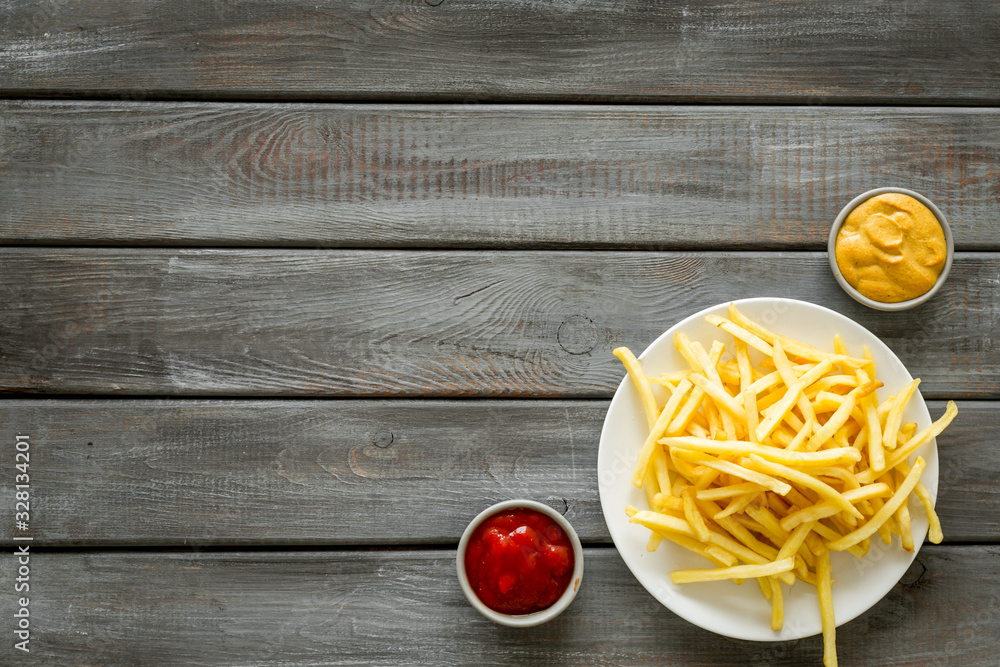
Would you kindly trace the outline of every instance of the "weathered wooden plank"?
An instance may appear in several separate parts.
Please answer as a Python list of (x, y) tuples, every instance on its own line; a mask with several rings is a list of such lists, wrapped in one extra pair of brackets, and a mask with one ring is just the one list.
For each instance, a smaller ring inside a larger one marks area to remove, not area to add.
[(996, 103), (1000, 96), (1000, 16), (995, 2), (912, 0), (887, 11), (877, 0), (854, 3), (781, 2), (729, 3), (714, 0), (674, 3), (563, 0), (515, 3), (486, 0), (369, 3), (326, 0), (304, 4), (269, 0), (159, 3), (143, 0), (124, 6), (95, 0), (69, 5), (21, 0), (3, 4), (0, 36), (5, 64), (0, 71), (0, 92), (6, 95), (65, 95), (310, 98), (314, 99), (567, 100), (713, 101), (718, 100)]
[(959, 253), (947, 285), (926, 306), (902, 313), (880, 313), (853, 302), (834, 282), (824, 253), (452, 252), (274, 250), (153, 250), (0, 248), (4, 277), (0, 285), (0, 385), (6, 392), (210, 395), (464, 396), (601, 398), (610, 396), (623, 374), (610, 349), (623, 344), (640, 351), (672, 324), (698, 310), (731, 299), (768, 295), (798, 298), (832, 307), (866, 326), (895, 350), (930, 398), (986, 398), (1000, 396), (1000, 358), (994, 350), (993, 335), (1000, 327), (996, 296), (1000, 254)]
[(532, 401), (75, 401), (6, 401), (0, 402), (0, 432), (11, 442), (16, 433), (31, 433), (35, 543), (63, 545), (300, 544), (455, 544), (471, 517), (494, 502), (519, 497), (536, 499), (564, 511), (586, 540), (609, 540), (597, 497), (597, 434), (606, 403), (561, 401), (549, 408)]
[[(31, 445), (32, 531), (35, 546), (326, 545), (456, 544), (468, 521), (481, 509), (510, 498), (540, 499), (564, 513), (587, 544), (610, 541), (599, 503), (596, 460), (607, 401), (280, 401), (74, 400), (0, 400), (0, 442), (13, 442), (16, 434), (28, 434)], [(962, 401), (958, 418), (938, 440), (941, 465), (938, 508), (948, 542), (1000, 541), (1000, 499), (995, 491), (1000, 465), (991, 435), (1000, 429), (1000, 403)], [(0, 523), (0, 540), (14, 536), (12, 522)], [(932, 416), (944, 413), (943, 402), (930, 402)]]
[(839, 210), (858, 193), (890, 183), (926, 193), (950, 217), (958, 249), (999, 250), (1000, 113), (995, 109), (681, 107), (435, 106), (45, 102), (8, 101), (0, 104), (0, 239), (8, 243), (390, 247), (569, 248), (824, 248), (829, 227)]
[[(453, 551), (436, 551), (153, 554), (149, 553), (36, 553), (31, 556), (31, 664), (113, 667), (142, 664), (173, 665), (391, 665), (628, 664), (796, 666), (822, 663), (821, 637), (782, 643), (758, 643), (726, 639), (701, 630), (669, 612), (638, 585), (613, 549), (588, 549), (581, 592), (567, 611), (549, 624), (526, 630), (501, 628), (480, 617), (465, 600), (456, 581)], [(995, 640), (1000, 630), (1000, 549), (994, 546), (924, 547), (903, 579), (873, 609), (836, 631), (840, 664), (995, 665)], [(15, 596), (12, 585), (0, 589), (3, 617), (13, 619)], [(15, 557), (0, 558), (3, 580), (14, 581)], [(0, 650), (13, 656), (12, 641)]]

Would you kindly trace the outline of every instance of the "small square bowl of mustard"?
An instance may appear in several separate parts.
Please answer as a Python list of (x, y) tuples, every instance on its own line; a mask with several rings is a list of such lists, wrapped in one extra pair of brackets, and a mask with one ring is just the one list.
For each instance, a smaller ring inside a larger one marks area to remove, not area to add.
[(853, 199), (838, 215), (831, 229), (828, 241), (829, 262), (836, 280), (850, 296), (863, 305), (882, 311), (901, 311), (921, 305), (932, 297), (946, 280), (953, 261), (954, 245), (950, 227), (944, 215), (936, 205), (919, 193), (902, 188), (884, 187), (866, 192)]

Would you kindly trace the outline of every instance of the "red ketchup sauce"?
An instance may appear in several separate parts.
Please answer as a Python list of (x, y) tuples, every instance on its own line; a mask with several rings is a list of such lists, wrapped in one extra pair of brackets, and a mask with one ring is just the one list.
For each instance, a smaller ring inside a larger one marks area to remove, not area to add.
[(572, 545), (564, 530), (551, 518), (535, 510), (524, 508), (511, 508), (488, 517), (473, 532), (467, 545), (464, 564), (469, 584), (480, 600), (489, 608), (502, 613), (517, 615), (532, 613), (549, 607), (559, 599), (568, 586), (574, 571), (574, 555)]

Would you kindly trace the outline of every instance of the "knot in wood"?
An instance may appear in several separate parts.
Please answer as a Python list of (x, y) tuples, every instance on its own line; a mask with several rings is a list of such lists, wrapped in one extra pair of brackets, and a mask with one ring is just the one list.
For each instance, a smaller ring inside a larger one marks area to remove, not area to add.
[(557, 331), (557, 339), (560, 346), (567, 353), (573, 355), (579, 355), (588, 353), (596, 347), (598, 339), (596, 326), (592, 320), (582, 315), (574, 315), (562, 322)]

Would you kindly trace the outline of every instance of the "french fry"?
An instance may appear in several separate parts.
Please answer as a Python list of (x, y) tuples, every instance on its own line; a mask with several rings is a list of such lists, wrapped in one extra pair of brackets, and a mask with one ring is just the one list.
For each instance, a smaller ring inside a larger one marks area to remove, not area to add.
[(655, 498), (659, 493), (658, 483), (652, 470), (647, 468), (641, 487), (646, 497), (648, 506), (654, 506)]
[(671, 511), (676, 512), (683, 512), (683, 503), (680, 497), (660, 492), (654, 495), (652, 508), (658, 511), (663, 512)]
[(694, 488), (689, 486), (685, 490), (682, 496), (683, 509), (685, 517), (695, 534), (698, 540), (702, 542), (708, 542), (710, 538), (710, 533), (695, 503)]
[[(861, 399), (860, 405), (864, 413), (867, 428), (866, 433), (869, 458), (869, 467), (875, 472), (881, 472), (885, 467), (885, 461), (881, 425), (877, 413), (877, 392), (871, 394)], [(856, 373), (858, 384), (866, 384), (869, 380), (869, 376), (864, 369), (857, 369)], [(871, 355), (865, 347), (866, 358)]]
[(773, 597), (773, 591), (770, 582), (773, 580), (769, 577), (760, 577), (755, 579), (762, 594), (767, 602), (771, 602)]
[(708, 322), (730, 333), (737, 339), (767, 355), (772, 355), (772, 346), (751, 332), (727, 319), (713, 315), (709, 315), (705, 317)]
[(851, 447), (831, 449), (815, 452), (800, 452), (740, 441), (722, 441), (686, 436), (662, 438), (659, 442), (668, 446), (715, 454), (726, 453), (755, 454), (767, 460), (788, 465), (797, 465), (807, 467), (818, 467), (856, 462), (861, 459), (860, 453)]
[(669, 468), (666, 455), (661, 446), (657, 446), (654, 450), (651, 462), (658, 485), (659, 489), (664, 493), (669, 494), (671, 490), (671, 483), (669, 475)]
[(906, 385), (900, 393), (896, 395), (885, 421), (883, 437), (883, 442), (889, 443), (894, 447), (902, 420), (902, 414), (910, 399), (920, 382), (920, 379), (914, 379)]
[(703, 500), (718, 500), (743, 495), (748, 493), (762, 491), (766, 487), (750, 482), (743, 482), (732, 485), (717, 487), (712, 489), (700, 490), (695, 494), (697, 498)]
[(645, 374), (638, 360), (628, 348), (620, 347), (613, 350), (613, 354), (621, 360), (630, 378), (640, 397), (649, 427), (652, 428), (656, 420), (658, 412), (655, 399)]
[(729, 579), (745, 579), (755, 577), (763, 577), (775, 575), (791, 571), (794, 567), (794, 558), (786, 558), (786, 559), (770, 563), (758, 565), (745, 565), (714, 569), (676, 570), (671, 573), (671, 578), (675, 584), (714, 581)]
[(836, 626), (832, 598), (832, 574), (828, 551), (824, 549), (817, 559), (817, 590), (821, 615), (821, 620), (824, 649), (824, 667), (837, 667), (836, 642)]
[(747, 417), (746, 426), (747, 438), (754, 443), (759, 443), (756, 432), (759, 425), (759, 415), (757, 409), (756, 395), (749, 386), (742, 391), (741, 395), (744, 400), (743, 403)]
[(710, 544), (704, 544), (695, 539), (690, 538), (676, 533), (652, 533), (658, 535), (664, 539), (671, 541), (686, 549), (704, 557), (720, 567), (729, 567), (735, 565), (739, 560), (727, 551), (717, 546)]
[(869, 364), (866, 360), (843, 356), (824, 352), (812, 346), (771, 332), (738, 311), (733, 304), (729, 304), (730, 319), (734, 322), (750, 331), (773, 346), (775, 341), (779, 342), (786, 351), (799, 358), (818, 362), (827, 360), (846, 364), (853, 367), (863, 367)]
[(771, 589), (771, 603), (772, 607), (771, 628), (774, 632), (782, 629), (783, 625), (783, 596), (779, 581), (775, 578), (768, 578)]
[[(907, 551), (912, 553), (914, 549), (910, 516), (907, 503), (903, 502), (899, 507), (894, 515), (896, 521), (899, 528), (902, 547)], [(894, 472), (897, 483), (901, 482), (906, 478), (897, 468)], [(914, 483), (914, 491), (916, 485)]]

